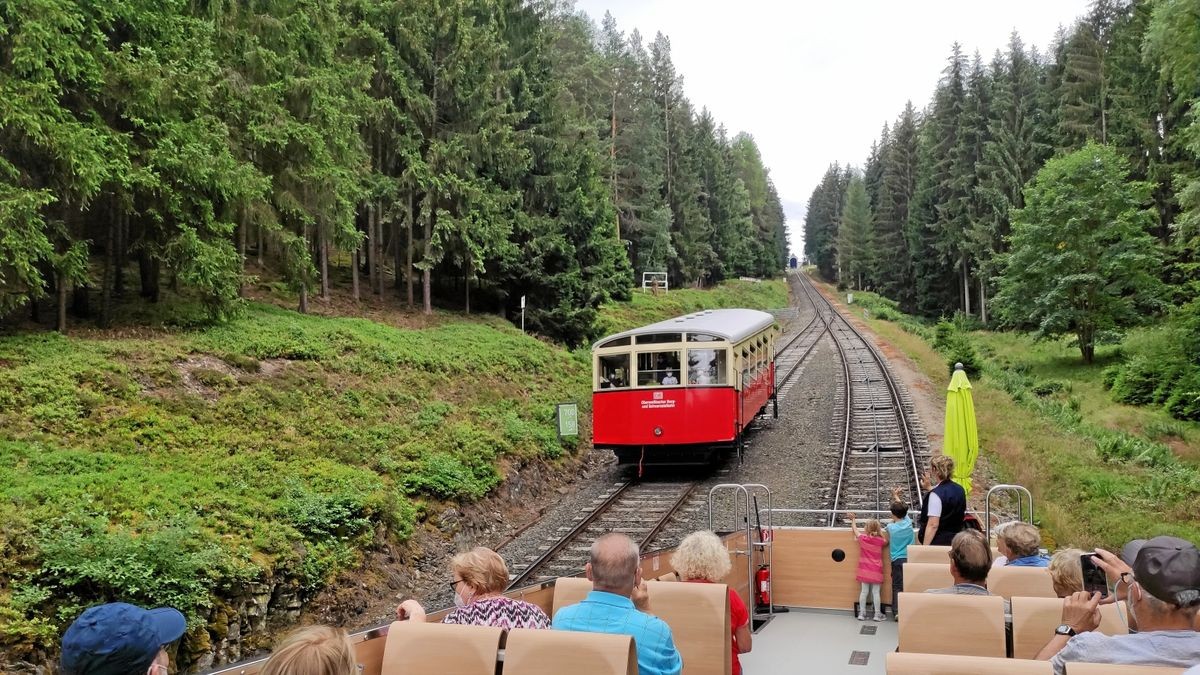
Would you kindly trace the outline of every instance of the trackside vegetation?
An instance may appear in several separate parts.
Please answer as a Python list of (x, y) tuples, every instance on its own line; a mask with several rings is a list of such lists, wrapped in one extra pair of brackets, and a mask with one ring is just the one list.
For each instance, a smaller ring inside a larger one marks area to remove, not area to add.
[(910, 357), (935, 385), (947, 383), (950, 363), (974, 359), (977, 371), (972, 380), (982, 451), (1003, 479), (1028, 486), (1037, 500), (1037, 518), (1058, 545), (1121, 547), (1126, 541), (1153, 533), (1168, 533), (1194, 540), (1200, 537), (1200, 526), (1193, 517), (1200, 507), (1200, 425), (1170, 420), (1164, 411), (1115, 403), (1104, 388), (1105, 373), (1122, 362), (1126, 346), (1135, 347), (1154, 336), (1155, 329), (1137, 329), (1123, 343), (1098, 346), (1093, 364), (1081, 363), (1076, 346), (1066, 339), (1037, 341), (1025, 335), (979, 330), (977, 324), (963, 317), (935, 324), (900, 312), (894, 302), (868, 292), (856, 291), (852, 310), (867, 321), (875, 331)]
[(291, 578), (308, 594), (322, 587), (336, 571), (359, 563), (361, 550), (380, 536), (403, 541), (422, 514), (443, 501), (472, 501), (499, 484), (506, 463), (554, 460), (575, 451), (585, 439), (559, 441), (553, 426), (553, 402), (585, 399), (589, 372), (564, 351), (525, 335), (501, 319), (451, 320), (425, 330), (403, 330), (359, 319), (320, 318), (252, 303), (242, 318), (205, 330), (131, 338), (78, 338), (45, 333), (0, 339), (0, 496), (0, 626), (0, 647), (17, 651), (49, 647), (81, 607), (105, 598), (179, 607), (195, 621), (216, 595), (262, 577)]
[[(128, 327), (68, 336), (48, 332), (0, 337), (0, 544), (0, 653), (33, 663), (54, 652), (63, 629), (84, 607), (107, 599), (178, 607), (190, 617), (193, 638), (202, 644), (211, 609), (255, 583), (281, 579), (304, 601), (324, 589), (340, 572), (359, 568), (379, 545), (403, 543), (422, 522), (448, 505), (470, 503), (487, 495), (515, 468), (535, 462), (567, 470), (589, 444), (590, 365), (560, 346), (524, 334), (500, 317), (435, 314), (423, 328), (404, 328), (359, 318), (321, 317), (251, 301), (241, 318), (197, 328)], [(601, 319), (611, 325), (709, 307), (786, 305), (786, 288), (780, 279), (758, 283), (732, 282), (709, 291), (682, 291), (604, 306)], [(580, 438), (559, 439), (554, 427), (554, 403), (577, 400), (584, 412)]]

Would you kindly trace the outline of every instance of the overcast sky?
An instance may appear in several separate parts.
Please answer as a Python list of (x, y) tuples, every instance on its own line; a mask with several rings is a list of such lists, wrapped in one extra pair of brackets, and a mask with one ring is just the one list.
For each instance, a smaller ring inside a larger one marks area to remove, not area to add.
[(895, 119), (909, 98), (919, 109), (928, 103), (954, 41), (960, 42), (969, 56), (977, 49), (987, 63), (996, 49), (1006, 47), (1010, 32), (1016, 28), (1025, 42), (1045, 51), (1059, 25), (1068, 25), (1087, 10), (1088, 0), (1008, 0), (988, 2), (977, 0), (855, 0), (823, 2), (804, 0), (575, 0), (599, 24), (606, 10), (611, 11), (623, 33), (637, 27), (648, 44), (658, 30), (670, 37), (674, 64), (684, 79), (685, 93), (696, 108), (707, 106), (732, 134), (743, 130), (754, 135), (785, 205), (793, 247), (800, 249), (804, 205), (830, 162), (861, 166), (883, 123)]

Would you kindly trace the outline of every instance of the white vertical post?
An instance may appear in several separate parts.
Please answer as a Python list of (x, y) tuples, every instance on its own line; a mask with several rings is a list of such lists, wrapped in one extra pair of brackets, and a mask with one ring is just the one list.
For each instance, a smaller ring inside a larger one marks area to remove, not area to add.
[(521, 330), (523, 334), (525, 331), (525, 319), (526, 297), (525, 295), (522, 295), (520, 303), (521, 313)]

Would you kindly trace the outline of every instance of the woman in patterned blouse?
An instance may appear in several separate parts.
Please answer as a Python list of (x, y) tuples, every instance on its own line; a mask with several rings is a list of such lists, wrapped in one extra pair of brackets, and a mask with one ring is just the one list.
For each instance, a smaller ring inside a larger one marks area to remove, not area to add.
[[(494, 551), (484, 547), (477, 547), (467, 552), (458, 554), (451, 561), (452, 579), (451, 583), (456, 607), (445, 616), (441, 623), (492, 626), (506, 629), (519, 628), (545, 629), (550, 627), (550, 620), (538, 606), (525, 601), (508, 598), (502, 595), (509, 578), (505, 561)], [(396, 609), (399, 619), (421, 622), (426, 621), (426, 612), (419, 602), (409, 598)]]

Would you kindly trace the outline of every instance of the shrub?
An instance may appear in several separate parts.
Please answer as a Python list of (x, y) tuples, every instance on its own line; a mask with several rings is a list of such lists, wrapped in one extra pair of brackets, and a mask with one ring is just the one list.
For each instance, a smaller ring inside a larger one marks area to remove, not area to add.
[(409, 494), (422, 493), (444, 499), (480, 499), (499, 483), (500, 478), (493, 464), (473, 462), (469, 464), (458, 457), (444, 452), (437, 452), (428, 456), (414, 467), (412, 471), (403, 477), (401, 482)]
[(1164, 407), (1170, 415), (1178, 419), (1194, 421), (1200, 421), (1200, 367), (1193, 367), (1175, 383), (1173, 390), (1167, 399)]
[(1048, 397), (1063, 391), (1068, 388), (1067, 384), (1059, 380), (1041, 380), (1034, 383), (1030, 390), (1035, 395), (1041, 397)]
[(965, 371), (972, 378), (978, 377), (982, 370), (982, 362), (968, 335), (960, 332), (954, 324), (948, 321), (940, 321), (935, 327), (933, 345), (935, 349), (945, 357), (949, 372), (953, 372), (956, 363), (962, 363)]

